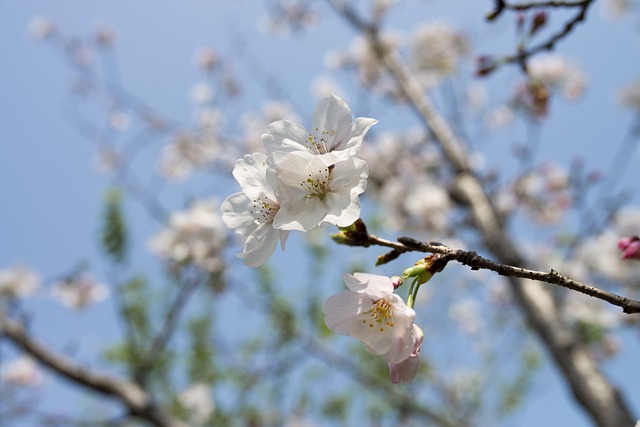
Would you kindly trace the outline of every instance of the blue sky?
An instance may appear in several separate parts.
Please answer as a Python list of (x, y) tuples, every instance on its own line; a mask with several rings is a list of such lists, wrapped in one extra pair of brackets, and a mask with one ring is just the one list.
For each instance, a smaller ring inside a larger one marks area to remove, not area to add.
[[(290, 95), (304, 109), (299, 115), (307, 118), (315, 102), (309, 88), (311, 79), (321, 73), (324, 53), (331, 48), (347, 48), (354, 33), (340, 21), (329, 18), (308, 34), (272, 39), (256, 29), (264, 11), (257, 1), (215, 2), (200, 0), (181, 2), (144, 0), (133, 2), (118, 1), (106, 2), (7, 0), (0, 2), (0, 51), (4, 52), (0, 85), (3, 132), (0, 144), (0, 241), (0, 268), (19, 262), (32, 266), (46, 279), (72, 268), (78, 260), (88, 260), (99, 277), (100, 253), (96, 243), (103, 193), (109, 182), (93, 170), (94, 148), (70, 123), (68, 89), (73, 75), (58, 53), (28, 37), (26, 27), (33, 16), (52, 16), (66, 34), (86, 35), (101, 21), (117, 29), (117, 58), (122, 84), (169, 117), (188, 124), (192, 119), (193, 106), (186, 93), (201, 77), (193, 63), (193, 51), (204, 45), (216, 46), (225, 55), (232, 55), (239, 36), (247, 42), (247, 51), (261, 67), (285, 83)], [(545, 157), (565, 163), (579, 150), (591, 167), (606, 170), (613, 156), (612, 146), (622, 140), (632, 117), (615, 104), (615, 90), (639, 76), (637, 19), (631, 17), (615, 25), (602, 20), (597, 4), (586, 26), (580, 28), (559, 48), (589, 72), (590, 85), (583, 99), (574, 106), (559, 100), (552, 105), (554, 115), (543, 129)], [(513, 41), (510, 21), (505, 18), (490, 28), (481, 20), (491, 1), (405, 1), (392, 16), (395, 27), (406, 31), (426, 20), (441, 19), (467, 31), (480, 52), (510, 52)], [(81, 336), (80, 359), (96, 352), (103, 339), (116, 339), (117, 329), (111, 318), (111, 307), (105, 303), (78, 315), (37, 300), (32, 304), (36, 330), (46, 341), (62, 345), (73, 336)], [(565, 410), (571, 403), (551, 364), (546, 364), (524, 407), (510, 425), (522, 427), (549, 425), (589, 425), (579, 410)], [(640, 409), (640, 375), (636, 367), (639, 351), (637, 334), (625, 334), (625, 355), (606, 364), (607, 373), (623, 387), (636, 384), (627, 397)], [(145, 251), (146, 240), (158, 229), (158, 224), (150, 221), (140, 206), (133, 204), (128, 209), (136, 237), (135, 258), (142, 263), (153, 263)], [(519, 78), (514, 69), (501, 70), (487, 82), (494, 103), (509, 95), (508, 87)], [(258, 108), (270, 95), (259, 81), (248, 84), (234, 112)], [(511, 136), (503, 135), (486, 142), (497, 164), (507, 161)], [(251, 80), (251, 67), (238, 60), (233, 65), (241, 81)], [(638, 156), (634, 157), (625, 183), (637, 182)], [(178, 203), (172, 189), (166, 193), (167, 200)], [(57, 406), (56, 397), (46, 397), (50, 405)], [(384, 131), (386, 125), (381, 122), (378, 130)]]

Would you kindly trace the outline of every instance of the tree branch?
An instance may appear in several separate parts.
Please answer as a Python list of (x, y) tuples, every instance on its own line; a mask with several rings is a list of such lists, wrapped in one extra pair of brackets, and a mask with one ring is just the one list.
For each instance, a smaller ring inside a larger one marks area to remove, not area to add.
[(535, 2), (512, 4), (502, 0), (495, 0), (494, 10), (488, 14), (487, 13), (486, 19), (490, 21), (494, 20), (499, 17), (500, 14), (506, 10), (522, 11), (531, 9), (542, 8), (550, 8), (554, 7), (558, 8), (563, 7), (571, 8), (576, 7), (583, 7), (585, 3), (592, 1), (590, 0), (568, 1), (553, 1), (555, 0)]
[(548, 272), (538, 271), (500, 263), (483, 257), (473, 251), (455, 250), (437, 242), (421, 242), (409, 237), (399, 237), (396, 242), (380, 238), (374, 235), (369, 234), (366, 239), (360, 239), (352, 246), (367, 246), (374, 245), (388, 247), (394, 251), (402, 253), (410, 252), (436, 253), (445, 255), (450, 260), (456, 261), (475, 270), (483, 269), (496, 272), (502, 276), (524, 278), (561, 286), (613, 304), (622, 308), (625, 314), (640, 313), (640, 301), (633, 300), (569, 278), (552, 269)]
[(29, 335), (21, 324), (6, 318), (0, 317), (0, 336), (4, 336), (15, 345), (23, 350), (39, 362), (59, 375), (81, 386), (118, 399), (129, 411), (132, 415), (145, 420), (158, 427), (180, 427), (180, 423), (173, 419), (155, 404), (152, 397), (136, 384), (125, 379), (121, 379), (90, 370), (79, 365), (62, 355), (55, 353), (29, 336)]

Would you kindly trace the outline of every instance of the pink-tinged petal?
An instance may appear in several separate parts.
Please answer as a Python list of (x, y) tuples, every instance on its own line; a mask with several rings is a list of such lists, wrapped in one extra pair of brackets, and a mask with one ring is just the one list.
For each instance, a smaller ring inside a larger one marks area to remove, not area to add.
[(289, 152), (302, 150), (307, 152), (307, 139), (310, 135), (305, 128), (298, 124), (285, 120), (282, 120), (271, 123), (267, 128), (267, 133), (263, 134), (261, 138), (266, 151), (270, 154), (279, 151)]
[(407, 324), (394, 319), (399, 327), (394, 327), (395, 331), (391, 341), (391, 345), (388, 350), (384, 355), (386, 360), (391, 363), (398, 363), (406, 359), (413, 353), (414, 343), (411, 333), (412, 324)]
[(419, 356), (424, 337), (424, 333), (417, 325), (413, 325), (412, 335), (414, 343), (413, 351), (409, 357), (398, 363), (388, 362), (391, 382), (395, 384), (399, 383), (406, 384), (410, 384), (416, 376), (419, 365)]
[(411, 356), (399, 363), (388, 363), (390, 379), (393, 384), (410, 384), (416, 376), (420, 362), (419, 356)]
[(344, 335), (352, 335), (353, 325), (358, 321), (357, 317), (361, 313), (363, 305), (363, 295), (346, 291), (341, 293), (330, 296), (325, 302), (323, 309), (325, 316), (325, 324), (331, 330), (336, 333)]
[(236, 193), (227, 197), (223, 202), (221, 206), (222, 219), (226, 226), (242, 236), (247, 236), (255, 230), (257, 226), (253, 217), (250, 212), (250, 208), (251, 200), (243, 193)]
[(238, 257), (243, 259), (243, 263), (249, 267), (257, 267), (263, 264), (274, 252), (277, 245), (279, 232), (269, 224), (262, 224), (247, 238), (243, 251)]
[(637, 236), (631, 236), (620, 239), (618, 243), (618, 248), (622, 250), (622, 259), (629, 259), (633, 258), (636, 259), (640, 259), (640, 238)]
[[(385, 333), (384, 329), (388, 329), (389, 327), (381, 326), (374, 322), (370, 322), (362, 314), (360, 317), (360, 321), (355, 324), (356, 328), (352, 332), (352, 336), (363, 341), (370, 353), (377, 355), (383, 355), (389, 352), (393, 343), (393, 336), (389, 333)], [(383, 331), (379, 331), (382, 327)]]

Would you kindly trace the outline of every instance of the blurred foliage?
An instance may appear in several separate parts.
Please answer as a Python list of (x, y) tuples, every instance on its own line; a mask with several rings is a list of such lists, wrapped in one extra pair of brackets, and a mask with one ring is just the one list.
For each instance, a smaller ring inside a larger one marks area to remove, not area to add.
[(120, 190), (116, 188), (110, 188), (106, 193), (101, 232), (101, 241), (102, 247), (108, 257), (113, 261), (120, 264), (126, 260), (128, 245), (128, 236), (124, 217), (122, 211), (122, 195)]

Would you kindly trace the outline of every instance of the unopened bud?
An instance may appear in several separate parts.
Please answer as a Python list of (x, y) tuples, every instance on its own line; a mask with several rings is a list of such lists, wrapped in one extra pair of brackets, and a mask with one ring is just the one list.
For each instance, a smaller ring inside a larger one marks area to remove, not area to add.
[(546, 24), (547, 20), (547, 16), (546, 12), (542, 11), (540, 11), (534, 15), (529, 33), (530, 36), (534, 35), (534, 34)]
[(391, 277), (391, 281), (393, 285), (394, 289), (401, 287), (404, 281), (402, 277), (396, 275)]

